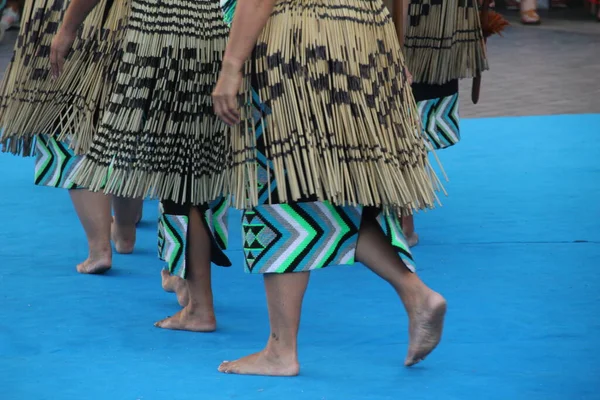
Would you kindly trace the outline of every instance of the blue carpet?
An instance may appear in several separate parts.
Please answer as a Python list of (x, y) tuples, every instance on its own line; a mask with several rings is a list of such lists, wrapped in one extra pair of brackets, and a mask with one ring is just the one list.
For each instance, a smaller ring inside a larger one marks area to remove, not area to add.
[(32, 186), (33, 162), (4, 155), (0, 157), (0, 181), (3, 216), (0, 226), (0, 400), (146, 400), (227, 399), (352, 400), (356, 399), (509, 400), (599, 399), (600, 263), (600, 145), (598, 139), (599, 115), (463, 120), (463, 142), (456, 147), (439, 153), (451, 181), (445, 184), (450, 196), (442, 199), (443, 208), (418, 215), (417, 226), (423, 242), (415, 250), (421, 278), (448, 298), (449, 310), (444, 340), (436, 352), (412, 370), (401, 367), (407, 344), (407, 327), (403, 310), (391, 290), (363, 267), (329, 269), (314, 274), (305, 303), (300, 342), (302, 376), (290, 379), (227, 376), (216, 373), (219, 362), (260, 349), (267, 337), (267, 318), (261, 278), (242, 273), (238, 214), (232, 217), (233, 269), (215, 268), (214, 284), (220, 331), (213, 334), (161, 331), (151, 323), (179, 310), (173, 295), (162, 292), (158, 273), (162, 266), (156, 257), (156, 202), (147, 202), (135, 255), (114, 257), (114, 270), (105, 276), (80, 276), (73, 267), (86, 256), (86, 242), (65, 191)]

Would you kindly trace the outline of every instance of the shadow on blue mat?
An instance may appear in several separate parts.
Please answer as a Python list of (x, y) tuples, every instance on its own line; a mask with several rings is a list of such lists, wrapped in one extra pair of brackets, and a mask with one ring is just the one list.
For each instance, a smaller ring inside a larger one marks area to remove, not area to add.
[(414, 250), (422, 279), (449, 299), (449, 311), (444, 339), (438, 350), (421, 365), (411, 369), (401, 367), (408, 339), (405, 314), (393, 291), (362, 267), (338, 267), (314, 273), (305, 304), (300, 341), (301, 377), (289, 379), (225, 376), (215, 371), (219, 363), (260, 349), (269, 334), (261, 277), (244, 275), (241, 264), (239, 214), (234, 212), (230, 226), (234, 269), (215, 268), (214, 286), (220, 331), (213, 334), (161, 331), (151, 323), (179, 310), (175, 297), (161, 291), (159, 273), (162, 265), (156, 258), (156, 202), (146, 202), (136, 255), (114, 257), (114, 272), (106, 276), (78, 276), (73, 268), (86, 254), (85, 239), (65, 191), (33, 187), (33, 162), (4, 155), (0, 157), (3, 220), (0, 226), (0, 302), (0, 399), (5, 400), (107, 400), (265, 399), (350, 400), (356, 399), (509, 400), (600, 399), (598, 380), (600, 373), (599, 329), (600, 265), (600, 172), (599, 115), (582, 115), (463, 120), (463, 143), (439, 153), (450, 179), (443, 208), (416, 216), (417, 228), (423, 242)]

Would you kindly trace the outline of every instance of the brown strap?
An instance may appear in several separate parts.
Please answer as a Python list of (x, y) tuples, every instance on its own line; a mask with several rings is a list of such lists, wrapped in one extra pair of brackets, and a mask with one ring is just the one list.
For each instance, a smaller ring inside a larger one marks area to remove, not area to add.
[[(480, 72), (478, 72), (477, 76), (473, 78), (472, 93), (471, 92), (472, 100), (473, 104), (477, 104), (479, 100), (480, 96), (481, 86), (481, 81), (482, 77)], [(488, 15), (490, 0), (483, 0), (481, 9), (480, 14), (480, 20), (482, 31), (486, 31), (488, 22)], [(484, 42), (488, 41), (484, 37)]]
[(489, 7), (491, 0), (483, 0), (482, 5), (482, 7), (480, 11), (480, 17), (481, 15), (480, 21), (483, 32), (487, 31), (489, 21), (488, 16)]

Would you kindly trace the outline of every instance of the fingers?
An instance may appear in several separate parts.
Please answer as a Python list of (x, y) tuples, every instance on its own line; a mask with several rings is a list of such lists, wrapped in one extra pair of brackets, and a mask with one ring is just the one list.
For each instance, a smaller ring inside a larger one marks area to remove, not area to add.
[(404, 66), (404, 70), (407, 82), (408, 85), (412, 85), (413, 81), (413, 77), (409, 70), (405, 67)]
[(240, 122), (240, 114), (238, 104), (237, 96), (227, 96), (226, 100), (227, 102), (228, 117), (236, 124)]
[(226, 95), (222, 95), (213, 93), (213, 98), (214, 110), (217, 116), (219, 116), (226, 124), (231, 126), (240, 123), (240, 114), (239, 109), (237, 104), (237, 100), (236, 96)]
[(53, 46), (51, 49), (50, 56), (51, 71), (52, 77), (56, 79), (59, 75), (58, 71), (57, 54), (57, 53)]
[(65, 61), (65, 57), (62, 54), (57, 56), (57, 77), (56, 75), (57, 79), (63, 71)]
[(65, 58), (56, 48), (52, 47), (51, 49), (50, 56), (51, 72), (53, 79), (57, 79), (60, 75), (62, 73), (65, 61)]

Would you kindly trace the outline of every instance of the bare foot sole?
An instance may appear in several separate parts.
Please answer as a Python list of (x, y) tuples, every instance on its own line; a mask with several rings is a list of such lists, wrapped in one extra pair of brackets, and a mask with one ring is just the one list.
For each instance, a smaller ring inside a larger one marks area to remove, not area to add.
[(409, 247), (413, 247), (417, 245), (419, 242), (419, 235), (413, 232), (412, 234), (406, 236), (407, 242), (409, 246)]
[(184, 307), (188, 304), (189, 300), (189, 293), (187, 285), (184, 279), (177, 276), (170, 275), (169, 271), (167, 269), (163, 269), (161, 272), (162, 288), (167, 292), (172, 293), (176, 293), (179, 305)]
[(410, 336), (408, 353), (405, 362), (405, 366), (412, 366), (423, 360), (434, 350), (441, 340), (445, 315), (447, 307), (446, 301), (439, 293), (431, 292), (422, 306), (410, 319), (409, 337)]
[(102, 274), (106, 272), (111, 269), (111, 261), (110, 257), (104, 257), (96, 259), (89, 258), (83, 262), (77, 265), (76, 269), (78, 273), (85, 274)]
[(196, 332), (212, 332), (216, 330), (216, 320), (214, 315), (209, 315), (191, 312), (187, 306), (173, 316), (167, 318), (155, 323), (155, 326), (163, 329), (191, 331)]
[(289, 377), (298, 375), (300, 368), (298, 361), (294, 358), (289, 358), (287, 361), (280, 357), (271, 354), (266, 350), (242, 358), (233, 362), (225, 361), (219, 366), (218, 371), (223, 373), (230, 374), (250, 375), (273, 376)]
[(113, 219), (111, 226), (111, 238), (114, 243), (116, 252), (120, 254), (131, 254), (134, 250), (136, 239), (136, 225), (129, 226), (117, 224)]

